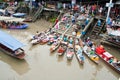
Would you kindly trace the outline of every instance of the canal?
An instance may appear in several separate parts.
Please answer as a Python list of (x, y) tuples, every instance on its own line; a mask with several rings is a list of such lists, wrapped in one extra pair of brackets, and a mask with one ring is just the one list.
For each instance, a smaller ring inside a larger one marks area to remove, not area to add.
[[(49, 48), (50, 50), (50, 46), (46, 45), (40, 45), (38, 44), (34, 46), (31, 45), (29, 41), (31, 35), (33, 35), (37, 32), (35, 31), (41, 31), (39, 32), (46, 30), (52, 24), (46, 21), (41, 19), (41, 20), (38, 21), (34, 23), (29, 23), (29, 28), (25, 30), (15, 30), (1, 29), (4, 31), (10, 34), (14, 37), (26, 45), (22, 48), (24, 49), (26, 54), (25, 59), (26, 60), (19, 60), (12, 57), (2, 52), (0, 52), (0, 80), (118, 80), (120, 76), (120, 74), (119, 74), (113, 70), (101, 60), (99, 65), (97, 65), (90, 60), (85, 56), (85, 63), (84, 65), (80, 65), (75, 55), (74, 56), (72, 60), (73, 61), (67, 61), (66, 54), (60, 57), (55, 53), (57, 52), (51, 53), (50, 54)], [(119, 53), (118, 49), (114, 48), (111, 47), (106, 45), (106, 50), (107, 48), (110, 52), (114, 52), (113, 54), (118, 58), (120, 59), (120, 51)]]

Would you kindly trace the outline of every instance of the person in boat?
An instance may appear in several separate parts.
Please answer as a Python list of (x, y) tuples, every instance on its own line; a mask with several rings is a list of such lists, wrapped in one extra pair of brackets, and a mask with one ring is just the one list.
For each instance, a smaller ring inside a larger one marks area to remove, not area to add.
[(92, 48), (93, 44), (93, 43), (88, 36), (87, 42), (86, 42), (88, 46)]
[(73, 44), (73, 38), (71, 36), (69, 42), (71, 44)]
[(79, 41), (78, 37), (75, 41), (75, 44), (78, 45), (79, 45)]
[(105, 51), (104, 47), (102, 46), (104, 45), (101, 45), (95, 48), (97, 49), (95, 50), (97, 54), (98, 54), (102, 55)]
[(77, 53), (82, 55), (82, 48), (79, 46), (78, 45), (77, 52)]
[(5, 11), (5, 16), (10, 16), (10, 14), (6, 8)]
[(117, 67), (118, 65), (120, 70), (120, 61), (118, 61), (117, 63)]
[(71, 36), (69, 39), (69, 45), (67, 46), (72, 47), (73, 47), (73, 38)]
[(68, 40), (67, 36), (64, 36), (63, 40), (65, 41), (63, 42), (67, 42)]
[(63, 45), (61, 45), (59, 49), (59, 53), (62, 53), (64, 50)]
[(77, 35), (78, 29), (77, 25), (75, 25), (73, 26), (74, 30), (72, 30), (76, 32)]
[(37, 30), (36, 33), (33, 37), (33, 39), (37, 39), (39, 34), (39, 32)]
[(54, 33), (54, 39), (57, 39), (58, 38), (58, 34), (56, 33)]
[(114, 58), (112, 58), (114, 57), (110, 58), (108, 62), (111, 63), (113, 63)]
[(15, 56), (20, 54), (24, 51), (22, 49), (18, 48), (19, 49), (15, 50), (14, 54)]
[(17, 23), (14, 21), (12, 22), (13, 26), (17, 26)]
[(89, 23), (89, 19), (88, 17), (85, 21), (85, 25), (87, 25)]
[(65, 27), (65, 28), (69, 28), (70, 26), (68, 23)]
[(47, 31), (51, 33), (52, 32), (52, 28), (48, 28), (50, 29)]
[(101, 20), (99, 19), (97, 22), (97, 26), (99, 26), (100, 28), (101, 24)]

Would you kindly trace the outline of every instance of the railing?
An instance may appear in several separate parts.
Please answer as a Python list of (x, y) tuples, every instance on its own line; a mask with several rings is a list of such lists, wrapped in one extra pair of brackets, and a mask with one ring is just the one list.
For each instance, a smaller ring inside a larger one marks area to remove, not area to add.
[(41, 6), (37, 11), (33, 17), (32, 18), (32, 22), (35, 22), (38, 17), (43, 10), (43, 6)]

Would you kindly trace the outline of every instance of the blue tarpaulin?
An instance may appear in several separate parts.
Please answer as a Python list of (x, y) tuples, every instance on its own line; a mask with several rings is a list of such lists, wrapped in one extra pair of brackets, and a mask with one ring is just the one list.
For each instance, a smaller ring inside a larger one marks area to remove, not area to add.
[(0, 30), (0, 43), (4, 45), (14, 51), (15, 50), (25, 45), (23, 44), (10, 35)]

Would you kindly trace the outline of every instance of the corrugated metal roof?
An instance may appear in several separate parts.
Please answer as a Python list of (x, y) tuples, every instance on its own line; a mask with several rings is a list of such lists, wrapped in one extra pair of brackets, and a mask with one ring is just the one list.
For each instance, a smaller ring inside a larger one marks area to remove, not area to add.
[(15, 50), (25, 45), (23, 44), (10, 35), (0, 30), (0, 43), (4, 45), (10, 49), (14, 51)]

